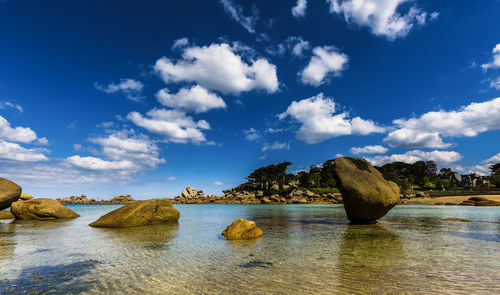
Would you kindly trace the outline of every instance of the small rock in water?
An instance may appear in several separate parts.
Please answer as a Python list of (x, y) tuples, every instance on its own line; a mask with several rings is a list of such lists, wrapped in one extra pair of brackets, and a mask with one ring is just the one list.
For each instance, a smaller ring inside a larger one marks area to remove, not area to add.
[(262, 230), (256, 226), (255, 222), (242, 219), (238, 219), (226, 228), (222, 233), (225, 238), (229, 240), (252, 239), (257, 238), (262, 236), (263, 234)]
[(254, 267), (266, 268), (273, 265), (273, 263), (271, 262), (267, 262), (256, 260), (252, 261), (250, 261), (246, 263), (238, 265), (241, 267), (248, 268), (256, 268)]

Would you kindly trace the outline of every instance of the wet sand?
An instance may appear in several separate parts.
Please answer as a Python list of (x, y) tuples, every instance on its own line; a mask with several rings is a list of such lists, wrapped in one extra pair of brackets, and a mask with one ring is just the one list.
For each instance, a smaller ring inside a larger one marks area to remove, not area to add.
[(421, 198), (408, 200), (408, 204), (423, 204), (432, 205), (436, 203), (454, 203), (458, 204), (465, 200), (466, 200), (472, 197), (483, 197), (489, 200), (500, 202), (500, 195), (472, 195), (468, 196), (449, 196), (430, 198)]

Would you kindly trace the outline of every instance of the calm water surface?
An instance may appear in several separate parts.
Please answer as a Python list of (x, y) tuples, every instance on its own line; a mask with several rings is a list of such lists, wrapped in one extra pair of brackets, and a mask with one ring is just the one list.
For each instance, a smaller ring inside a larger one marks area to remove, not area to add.
[[(500, 207), (422, 206), (396, 206), (378, 225), (362, 226), (348, 225), (344, 211), (339, 205), (175, 205), (181, 213), (179, 224), (140, 227), (125, 229), (108, 229), (92, 228), (86, 225), (119, 205), (68, 205), (83, 217), (68, 221), (0, 221), (0, 294), (133, 294), (419, 294), (500, 294)], [(254, 219), (264, 232), (264, 237), (251, 241), (227, 241), (220, 234), (231, 222), (239, 218)], [(468, 218), (471, 223), (441, 221), (447, 217)]]

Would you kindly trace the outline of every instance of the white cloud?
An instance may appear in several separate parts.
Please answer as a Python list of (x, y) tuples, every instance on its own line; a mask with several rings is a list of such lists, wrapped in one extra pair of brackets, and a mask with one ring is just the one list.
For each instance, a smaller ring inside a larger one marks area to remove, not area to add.
[(432, 20), (436, 20), (438, 18), (439, 14), (439, 12), (433, 12), (430, 14), (430, 18), (431, 22)]
[(211, 129), (208, 122), (204, 120), (194, 121), (193, 118), (188, 116), (183, 112), (176, 110), (152, 109), (145, 114), (149, 117), (142, 116), (139, 112), (132, 112), (127, 115), (127, 118), (135, 124), (144, 128), (151, 132), (163, 135), (167, 142), (186, 143), (188, 142), (199, 143), (207, 141), (201, 130)]
[(297, 0), (296, 4), (292, 9), (291, 11), (293, 16), (298, 18), (300, 17), (304, 17), (305, 15), (305, 11), (307, 7), (307, 0)]
[(44, 146), (49, 145), (49, 142), (47, 138), (43, 137), (42, 138), (38, 138), (35, 142), (35, 144)]
[(216, 181), (212, 184), (218, 186), (224, 185), (223, 184), (223, 183), (219, 181)]
[(142, 82), (132, 79), (120, 79), (120, 82), (116, 84), (112, 83), (106, 86), (103, 86), (97, 83), (94, 83), (95, 88), (108, 94), (121, 92), (125, 95), (127, 99), (134, 101), (138, 101), (142, 99), (141, 94), (140, 96), (142, 90), (144, 86)]
[(0, 102), (0, 109), (8, 108), (12, 108), (15, 109), (21, 113), (23, 112), (23, 107), (18, 104), (13, 103), (8, 101), (4, 102)]
[(36, 140), (37, 136), (35, 132), (31, 129), (26, 127), (18, 127), (12, 128), (9, 122), (4, 118), (0, 115), (0, 139), (17, 142), (24, 143), (30, 143)]
[(230, 0), (220, 0), (220, 2), (223, 6), (226, 13), (230, 15), (233, 19), (239, 23), (250, 33), (255, 33), (255, 26), (258, 19), (258, 11), (254, 6), (251, 16), (243, 16), (243, 8), (240, 6), (235, 4)]
[[(409, 0), (326, 0), (331, 3), (330, 12), (342, 15), (347, 23), (353, 23), (357, 25), (369, 27), (373, 34), (379, 36), (384, 36), (390, 40), (406, 36), (414, 26), (415, 24), (422, 25), (426, 23), (427, 13), (413, 5), (408, 8), (401, 14), (401, 5)], [(431, 14), (431, 19), (437, 18), (438, 14), (436, 11)]]
[(490, 168), (493, 164), (500, 163), (500, 153), (497, 154), (483, 161), (479, 164), (468, 168), (466, 173), (477, 173), (483, 175), (487, 175), (491, 173)]
[(251, 128), (247, 130), (243, 130), (244, 136), (245, 134), (245, 139), (249, 141), (254, 141), (260, 138), (261, 136), (257, 130), (253, 128)]
[(279, 115), (280, 120), (289, 116), (303, 124), (297, 131), (297, 139), (304, 141), (310, 144), (318, 143), (333, 137), (344, 135), (356, 134), (365, 135), (372, 133), (381, 133), (385, 132), (385, 128), (378, 125), (370, 120), (365, 120), (358, 117), (349, 120), (349, 114), (345, 112), (335, 115), (336, 105), (332, 98), (324, 97), (323, 92), (317, 95), (297, 102), (295, 101), (291, 104), (285, 112)]
[(287, 47), (291, 49), (292, 54), (299, 57), (303, 56), (304, 51), (309, 50), (310, 46), (310, 42), (303, 40), (304, 39), (300, 36), (290, 36), (284, 41), (287, 45)]
[(169, 176), (171, 177), (167, 177), (166, 180), (169, 181), (175, 181), (177, 178), (173, 176)]
[(131, 169), (135, 168), (134, 163), (128, 160), (110, 161), (103, 160), (99, 158), (95, 157), (83, 157), (76, 155), (77, 156), (72, 156), (66, 159), (72, 164), (77, 167), (90, 170), (95, 170), (99, 171), (106, 170), (124, 170)]
[(500, 90), (500, 76), (497, 77), (490, 81), (490, 86), (495, 89)]
[(187, 37), (185, 37), (175, 40), (172, 46), (172, 49), (182, 48), (188, 45), (189, 43), (189, 41)]
[(271, 133), (279, 133), (285, 131), (285, 129), (281, 128), (270, 128), (266, 129), (266, 132)]
[(32, 162), (47, 161), (48, 159), (44, 153), (48, 152), (44, 149), (35, 148), (33, 149), (27, 149), (22, 147), (18, 144), (5, 141), (0, 139), (0, 160), (7, 160), (23, 162)]
[(418, 150), (412, 150), (402, 154), (396, 154), (385, 156), (376, 156), (371, 158), (367, 158), (373, 165), (380, 166), (388, 163), (395, 162), (403, 162), (412, 164), (418, 161), (427, 161), (431, 160), (441, 165), (448, 165), (455, 162), (462, 160), (462, 155), (454, 151), (440, 151), (436, 150), (429, 152)]
[(313, 48), (313, 55), (308, 64), (300, 74), (302, 83), (314, 86), (318, 86), (328, 81), (328, 76), (332, 75), (335, 76), (339, 76), (342, 71), (346, 69), (348, 61), (348, 57), (345, 53), (340, 53), (335, 47), (331, 46), (323, 46)]
[[(67, 158), (68, 162), (77, 167), (90, 170), (120, 170), (124, 174), (132, 174), (147, 169), (154, 169), (160, 164), (165, 163), (165, 160), (159, 157), (159, 149), (157, 145), (146, 136), (142, 135), (136, 135), (134, 130), (123, 130), (114, 132), (105, 137), (90, 138), (89, 141), (100, 146), (101, 148), (100, 154), (110, 160), (104, 160), (97, 157), (82, 157), (78, 155)], [(75, 150), (81, 150), (81, 146), (75, 146)]]
[(481, 66), (485, 71), (491, 68), (500, 68), (500, 43), (496, 45), (492, 51), (493, 55), (493, 59), (489, 63), (483, 64)]
[(350, 150), (351, 153), (355, 155), (366, 154), (386, 154), (389, 149), (383, 146), (377, 145), (367, 145), (369, 146), (359, 147), (352, 147)]
[(168, 89), (163, 89), (158, 92), (156, 96), (160, 103), (166, 106), (187, 111), (193, 111), (196, 113), (200, 113), (205, 112), (211, 109), (220, 108), (227, 108), (224, 100), (215, 94), (198, 85), (196, 85), (189, 88), (182, 88), (175, 94), (168, 93)]
[(396, 147), (401, 147), (414, 148), (418, 147), (437, 148), (446, 148), (452, 145), (443, 142), (442, 137), (452, 137), (461, 136), (472, 137), (483, 132), (500, 129), (500, 97), (492, 100), (479, 103), (472, 103), (466, 106), (462, 106), (458, 111), (434, 111), (426, 113), (417, 118), (393, 120), (393, 123), (398, 126), (397, 130), (390, 132), (384, 141), (390, 145)]
[(278, 88), (278, 82), (275, 65), (271, 64), (265, 59), (261, 58), (254, 60), (249, 63), (244, 62), (238, 52), (245, 49), (239, 45), (230, 46), (225, 43), (220, 44), (213, 44), (201, 47), (195, 46), (184, 49), (183, 58), (175, 63), (165, 57), (160, 58), (155, 65), (155, 69), (161, 76), (166, 83), (175, 82), (195, 82), (203, 87), (207, 89), (219, 91), (226, 94), (229, 93), (235, 94), (256, 89), (261, 89), (266, 90), (269, 94), (275, 92)]
[(289, 150), (290, 148), (289, 143), (279, 142), (276, 141), (271, 144), (268, 143), (264, 144), (263, 148), (262, 149), (263, 152), (270, 150), (280, 150), (285, 149)]

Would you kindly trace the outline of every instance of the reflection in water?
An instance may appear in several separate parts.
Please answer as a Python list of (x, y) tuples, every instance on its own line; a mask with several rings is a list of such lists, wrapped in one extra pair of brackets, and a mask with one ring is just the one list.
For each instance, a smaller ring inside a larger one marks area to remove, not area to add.
[(454, 236), (463, 238), (474, 239), (484, 241), (488, 241), (493, 242), (500, 243), (500, 233), (489, 233), (469, 232), (451, 232), (453, 233), (449, 233)]
[(346, 225), (339, 251), (339, 258), (337, 264), (339, 271), (339, 282), (340, 288), (347, 291), (356, 286), (356, 290), (361, 293), (371, 294), (390, 293), (398, 293), (397, 287), (400, 280), (401, 280), (398, 263), (404, 255), (402, 242), (399, 236), (382, 224), (376, 224), (372, 225)]
[(126, 228), (93, 228), (98, 234), (100, 238), (113, 244), (113, 247), (119, 247), (119, 244), (129, 244), (134, 247), (142, 247), (152, 249), (159, 249), (166, 248), (171, 240), (176, 237), (178, 231), (179, 225), (178, 223), (170, 223), (168, 224), (162, 224), (146, 226), (141, 226)]
[(0, 266), (2, 261), (2, 260), (6, 259), (10, 257), (14, 254), (16, 242), (15, 241), (15, 235), (14, 226), (11, 221), (0, 221)]

